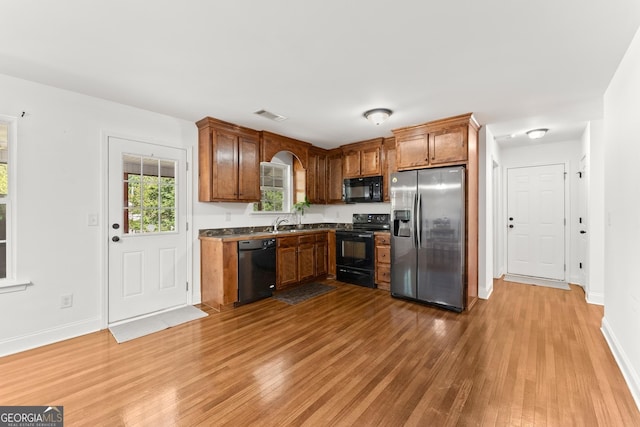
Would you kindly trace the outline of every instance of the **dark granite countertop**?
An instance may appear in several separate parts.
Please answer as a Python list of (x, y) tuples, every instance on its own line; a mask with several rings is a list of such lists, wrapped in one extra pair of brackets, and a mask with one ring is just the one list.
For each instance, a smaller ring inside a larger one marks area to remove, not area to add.
[(299, 233), (328, 230), (348, 230), (352, 229), (352, 223), (315, 223), (315, 224), (289, 225), (284, 224), (278, 227), (278, 232), (273, 232), (273, 226), (261, 226), (243, 227), (225, 228), (203, 229), (199, 230), (199, 238), (207, 238), (228, 239), (233, 240), (247, 238), (262, 238), (270, 236), (276, 236), (289, 235)]

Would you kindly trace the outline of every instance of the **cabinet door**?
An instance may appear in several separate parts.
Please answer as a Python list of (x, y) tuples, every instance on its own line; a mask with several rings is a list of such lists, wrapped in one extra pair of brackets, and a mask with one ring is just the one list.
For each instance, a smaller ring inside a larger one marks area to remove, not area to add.
[(329, 157), (328, 162), (328, 200), (329, 203), (339, 203), (343, 202), (343, 190), (342, 159), (341, 155), (337, 155)]
[(398, 170), (411, 169), (428, 166), (429, 162), (429, 153), (428, 134), (424, 133), (410, 136), (396, 136), (396, 166)]
[(327, 185), (326, 181), (327, 167), (327, 156), (322, 154), (317, 157), (315, 190), (316, 192), (316, 203), (323, 204), (327, 204)]
[(371, 148), (363, 149), (360, 155), (361, 162), (360, 163), (360, 175), (363, 176), (381, 175), (380, 152), (380, 146), (376, 146)]
[(303, 243), (298, 246), (298, 280), (302, 281), (313, 278), (315, 275), (315, 243)]
[(327, 157), (326, 153), (309, 150), (308, 159), (308, 167), (306, 171), (306, 194), (310, 202), (316, 204), (327, 204), (327, 188), (328, 186), (326, 181), (327, 169)]
[(430, 164), (436, 164), (459, 162), (463, 162), (467, 160), (467, 129), (466, 126), (429, 133)]
[(306, 172), (306, 195), (308, 199), (311, 203), (318, 203), (317, 196), (317, 172), (318, 155), (309, 152), (308, 159), (308, 166)]
[(375, 276), (375, 283), (379, 289), (390, 291), (390, 264), (382, 264), (376, 267)]
[(316, 267), (315, 276), (317, 277), (326, 276), (328, 273), (328, 237), (327, 233), (323, 233), (316, 236), (315, 251), (316, 263)]
[(237, 199), (238, 169), (237, 147), (238, 137), (234, 134), (218, 130), (214, 130), (213, 147), (213, 161), (212, 168), (213, 172), (212, 181), (212, 199), (218, 199), (233, 200)]
[(395, 140), (391, 137), (388, 142), (385, 139), (385, 144), (383, 150), (383, 191), (384, 189), (383, 199), (386, 203), (390, 201), (390, 178), (391, 174), (397, 171), (396, 166), (396, 157)]
[(346, 151), (343, 156), (343, 178), (350, 178), (359, 177), (361, 174), (361, 151)]
[(297, 246), (289, 247), (278, 248), (277, 253), (277, 267), (278, 279), (277, 288), (282, 289), (295, 284), (298, 282), (297, 267), (298, 262), (297, 259)]
[[(240, 136), (238, 143), (238, 195), (237, 199), (250, 202), (258, 202), (260, 199), (260, 174), (259, 139)], [(221, 180), (218, 180), (219, 185)]]

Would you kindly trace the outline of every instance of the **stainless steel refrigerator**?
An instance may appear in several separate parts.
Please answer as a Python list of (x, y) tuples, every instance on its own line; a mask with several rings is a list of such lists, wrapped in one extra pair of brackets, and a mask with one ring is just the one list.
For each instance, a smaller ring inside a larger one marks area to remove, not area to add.
[(424, 302), (459, 312), (464, 309), (465, 269), (465, 167), (450, 167), (392, 173), (390, 185), (392, 217), (391, 250), (391, 296)]

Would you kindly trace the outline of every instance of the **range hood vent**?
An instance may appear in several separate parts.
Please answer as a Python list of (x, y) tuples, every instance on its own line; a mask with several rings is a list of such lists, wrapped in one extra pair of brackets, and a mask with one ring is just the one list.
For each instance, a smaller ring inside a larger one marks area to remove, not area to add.
[(254, 114), (256, 114), (265, 118), (275, 121), (279, 122), (283, 121), (287, 119), (287, 117), (273, 113), (263, 109), (260, 110), (255, 112)]

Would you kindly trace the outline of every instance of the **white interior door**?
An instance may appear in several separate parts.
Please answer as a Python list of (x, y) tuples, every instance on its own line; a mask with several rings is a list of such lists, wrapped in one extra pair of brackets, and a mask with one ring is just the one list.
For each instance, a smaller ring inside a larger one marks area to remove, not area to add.
[(187, 300), (187, 279), (186, 256), (187, 252), (186, 211), (186, 154), (185, 150), (117, 138), (108, 137), (109, 161), (108, 207), (109, 215), (109, 249), (108, 310), (110, 323), (185, 304)]
[(587, 216), (587, 195), (586, 162), (586, 157), (583, 157), (580, 162), (580, 170), (578, 174), (578, 260), (578, 283), (584, 287), (587, 287), (587, 272), (588, 264), (586, 263), (588, 243), (587, 234), (588, 219)]
[(509, 274), (529, 276), (555, 280), (565, 280), (565, 232), (564, 193), (564, 164), (531, 167), (511, 168), (507, 170), (507, 269)]

